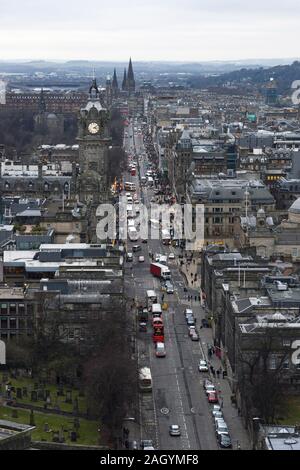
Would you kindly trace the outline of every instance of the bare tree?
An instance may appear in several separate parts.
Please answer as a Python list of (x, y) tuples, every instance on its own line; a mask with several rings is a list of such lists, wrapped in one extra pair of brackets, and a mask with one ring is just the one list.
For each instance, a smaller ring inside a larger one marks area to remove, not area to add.
[[(253, 336), (251, 339), (252, 345), (242, 350), (239, 348), (238, 357), (238, 385), (241, 393), (243, 413), (245, 417), (250, 419), (257, 414), (267, 423), (274, 423), (283, 404), (284, 400), (284, 390), (283, 377), (284, 365), (289, 353), (278, 346), (282, 343), (282, 335), (274, 328), (266, 328), (263, 332), (256, 336), (253, 344)], [(276, 363), (270, 364), (276, 356)]]

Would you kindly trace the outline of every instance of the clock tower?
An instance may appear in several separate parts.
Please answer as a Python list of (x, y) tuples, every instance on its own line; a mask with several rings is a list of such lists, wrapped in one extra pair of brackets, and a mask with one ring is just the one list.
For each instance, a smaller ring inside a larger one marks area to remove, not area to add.
[(80, 167), (79, 188), (79, 195), (82, 202), (92, 201), (96, 203), (106, 202), (109, 197), (108, 158), (108, 149), (111, 144), (111, 139), (108, 133), (109, 112), (101, 105), (100, 96), (95, 77), (89, 91), (89, 98), (85, 107), (80, 110), (78, 121), (78, 135), (77, 139), (79, 146), (79, 161)]

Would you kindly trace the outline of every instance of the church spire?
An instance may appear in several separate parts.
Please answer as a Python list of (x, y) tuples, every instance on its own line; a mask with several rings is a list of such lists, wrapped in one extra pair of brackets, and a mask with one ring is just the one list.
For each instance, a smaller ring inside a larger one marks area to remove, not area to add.
[(135, 82), (133, 70), (131, 57), (130, 57), (128, 69), (127, 80), (127, 88), (129, 92), (134, 92), (135, 90)]
[(122, 90), (125, 91), (126, 91), (127, 87), (127, 78), (126, 67), (124, 70), (124, 73), (122, 85)]
[(114, 90), (118, 90), (118, 82), (116, 73), (116, 69), (114, 67), (113, 79), (112, 83), (112, 87)]
[(96, 78), (94, 72), (93, 73), (92, 85), (90, 86), (89, 93), (90, 99), (98, 99), (99, 97), (99, 90), (97, 84)]

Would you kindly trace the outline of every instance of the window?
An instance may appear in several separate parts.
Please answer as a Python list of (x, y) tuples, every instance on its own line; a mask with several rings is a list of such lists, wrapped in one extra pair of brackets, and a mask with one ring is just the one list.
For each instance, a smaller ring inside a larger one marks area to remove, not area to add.
[(18, 305), (18, 313), (21, 315), (25, 313), (25, 308), (24, 304), (19, 303), (21, 304)]
[(10, 318), (9, 325), (10, 323), (10, 329), (16, 329), (17, 327), (17, 325), (16, 318)]
[(16, 304), (10, 304), (10, 314), (16, 314)]
[(1, 319), (0, 320), (0, 325), (1, 329), (0, 327), (1, 331), (3, 329), (7, 329), (8, 327), (8, 322), (7, 318), (3, 318)]
[(1, 304), (1, 309), (0, 314), (2, 315), (6, 315), (7, 313), (7, 304)]
[(270, 355), (269, 362), (269, 369), (271, 370), (275, 370), (276, 368), (276, 357), (277, 356), (273, 355), (271, 357)]

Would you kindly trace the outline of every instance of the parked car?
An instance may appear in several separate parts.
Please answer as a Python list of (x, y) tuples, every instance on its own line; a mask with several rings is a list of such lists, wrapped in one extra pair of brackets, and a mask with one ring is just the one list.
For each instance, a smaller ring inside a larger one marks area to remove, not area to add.
[(214, 424), (216, 428), (218, 423), (222, 423), (226, 424), (224, 419), (223, 415), (219, 417), (215, 417), (214, 420)]
[(169, 431), (170, 436), (180, 436), (181, 434), (180, 426), (178, 425), (171, 425), (170, 424)]
[(138, 450), (138, 445), (137, 441), (133, 440), (134, 441), (129, 441), (128, 445), (128, 449), (131, 450)]
[(144, 262), (145, 260), (145, 258), (142, 254), (140, 257), (139, 255), (138, 261), (140, 262)]
[(205, 391), (207, 395), (210, 393), (216, 392), (215, 386), (211, 383), (208, 383), (205, 387)]
[(193, 313), (192, 309), (187, 309), (189, 308), (185, 309), (184, 314), (185, 314), (185, 318), (186, 318), (191, 315), (193, 315)]
[(133, 253), (129, 252), (128, 251), (126, 258), (127, 262), (132, 262), (133, 260)]
[(165, 288), (167, 293), (169, 294), (173, 294), (174, 292), (174, 288), (173, 284), (169, 281), (168, 280), (165, 284)]
[(139, 331), (142, 332), (147, 332), (147, 323), (143, 322), (140, 322), (139, 325)]
[(139, 245), (135, 245), (132, 247), (132, 251), (135, 252), (141, 251), (141, 246)]
[(171, 252), (172, 253), (170, 253), (168, 258), (171, 259), (175, 259), (175, 254)]
[(232, 448), (232, 444), (230, 436), (227, 434), (222, 433), (218, 435), (218, 442), (221, 448)]
[(198, 341), (200, 340), (199, 336), (197, 332), (193, 332), (190, 337), (192, 341)]
[(211, 403), (218, 403), (218, 399), (217, 394), (216, 392), (212, 392), (208, 393), (208, 402)]
[(190, 325), (192, 326), (188, 326), (188, 332), (189, 336), (192, 336), (192, 334), (197, 333), (196, 326), (194, 325)]
[(200, 372), (208, 372), (208, 368), (207, 363), (205, 360), (200, 360), (199, 363), (198, 368)]
[(192, 315), (187, 318), (187, 322), (188, 326), (190, 326), (195, 325), (196, 321), (196, 320)]
[(216, 426), (216, 421), (220, 419), (224, 419), (223, 414), (221, 411), (216, 411), (214, 415), (213, 414), (215, 424)]
[(226, 423), (224, 422), (226, 421), (218, 421), (216, 424), (216, 433), (217, 437), (221, 434), (229, 434), (229, 431)]
[(142, 440), (140, 445), (141, 449), (146, 450), (155, 450), (153, 444), (152, 440)]
[(221, 408), (220, 405), (214, 405), (212, 411), (213, 418), (218, 412), (221, 412)]

